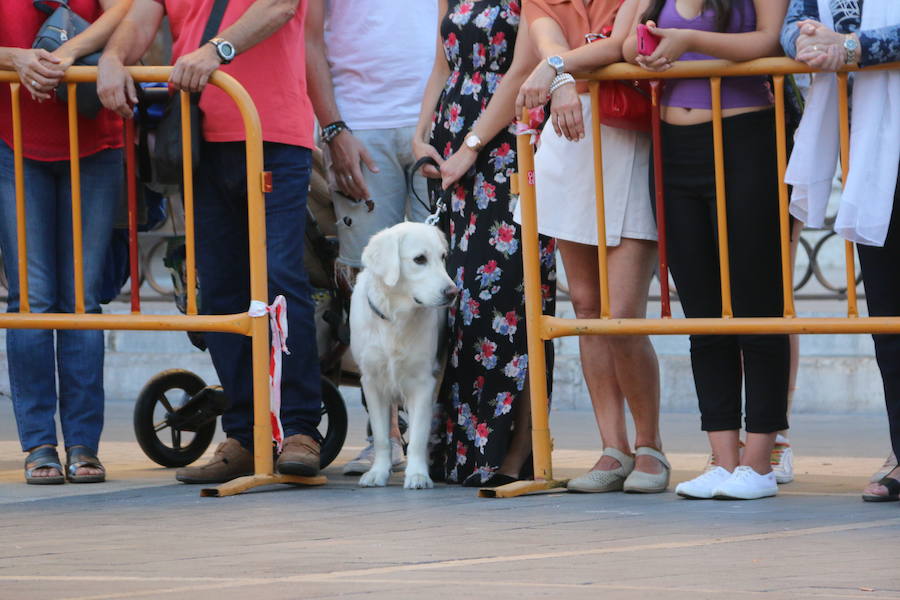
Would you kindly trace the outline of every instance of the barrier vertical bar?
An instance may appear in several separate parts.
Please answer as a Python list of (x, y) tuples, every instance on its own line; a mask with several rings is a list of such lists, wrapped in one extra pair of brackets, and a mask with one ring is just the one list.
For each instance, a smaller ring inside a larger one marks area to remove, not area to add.
[(27, 263), (26, 205), (25, 198), (25, 186), (20, 97), (21, 84), (12, 82), (10, 86), (13, 127), (14, 174), (15, 182), (17, 228), (17, 259), (19, 294), (19, 312), (30, 313), (29, 287)]
[(190, 95), (182, 89), (180, 93), (183, 170), (183, 193), (185, 224), (185, 238), (187, 293), (186, 315), (197, 315), (196, 278), (194, 211), (193, 168), (192, 155), (192, 143), (190, 109)]
[(715, 175), (716, 195), (716, 204), (718, 239), (722, 303), (722, 318), (731, 318), (733, 314), (731, 299), (729, 253), (728, 245), (724, 157), (723, 131), (721, 97), (721, 77), (712, 77), (710, 80), (712, 101)]
[(70, 155), (70, 171), (72, 202), (72, 222), (74, 277), (75, 303), (75, 314), (81, 314), (85, 313), (84, 298), (82, 203), (81, 198), (80, 163), (80, 154), (78, 137), (77, 88), (76, 83), (67, 83), (67, 101)]
[(671, 302), (669, 284), (669, 273), (667, 256), (665, 208), (664, 199), (664, 182), (662, 148), (660, 94), (661, 80), (651, 80), (649, 83), (651, 91), (651, 127), (653, 151), (655, 203), (658, 239), (658, 262), (659, 268), (658, 275), (660, 286), (661, 318), (671, 318)]
[[(850, 155), (849, 99), (848, 81), (849, 73), (843, 72), (837, 74), (838, 80), (839, 102), (839, 118), (840, 152), (842, 175), (842, 188), (846, 186), (847, 178), (849, 173)], [(852, 242), (845, 240), (845, 265), (847, 285), (848, 317), (853, 318), (859, 317), (854, 256), (854, 246)]]
[(783, 295), (783, 315), (787, 318), (792, 318), (796, 316), (793, 294), (793, 266), (790, 254), (790, 229), (788, 189), (785, 180), (785, 175), (787, 163), (787, 138), (786, 134), (785, 95), (784, 91), (785, 81), (784, 75), (775, 75), (774, 79), (777, 158), (779, 204), (779, 216)]
[(140, 313), (140, 285), (138, 261), (137, 216), (136, 160), (135, 153), (135, 128), (133, 119), (124, 119), (127, 192), (127, 202), (129, 242), (129, 262), (131, 307), (132, 313), (136, 314)]
[(600, 81), (591, 81), (589, 85), (591, 101), (593, 153), (594, 159), (594, 170), (595, 200), (597, 224), (598, 242), (597, 246), (598, 258), (600, 294), (600, 318), (610, 318), (608, 251), (606, 243), (605, 202), (605, 195), (603, 170), (601, 116), (599, 105), (599, 91)]

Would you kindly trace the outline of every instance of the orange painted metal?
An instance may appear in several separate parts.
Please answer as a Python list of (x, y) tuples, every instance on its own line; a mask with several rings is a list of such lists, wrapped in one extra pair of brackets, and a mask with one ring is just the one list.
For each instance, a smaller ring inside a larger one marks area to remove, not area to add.
[(132, 313), (140, 314), (140, 282), (138, 248), (137, 215), (137, 183), (135, 145), (135, 127), (133, 119), (124, 119), (126, 171), (127, 206), (129, 241), (129, 264), (131, 305)]
[(781, 253), (783, 300), (783, 315), (787, 318), (792, 318), (796, 316), (793, 293), (793, 264), (791, 260), (790, 241), (791, 228), (789, 214), (788, 186), (785, 182), (785, 175), (787, 163), (787, 146), (785, 100), (785, 82), (784, 75), (773, 76), (775, 101), (777, 160), (779, 200), (779, 221)]
[(67, 104), (70, 150), (70, 171), (72, 206), (71, 205), (72, 222), (75, 306), (75, 314), (85, 314), (84, 289), (83, 254), (83, 236), (80, 167), (80, 154), (78, 136), (78, 120), (76, 90), (76, 84), (70, 82), (67, 86)]
[(669, 281), (669, 272), (667, 256), (667, 246), (664, 192), (664, 180), (662, 152), (661, 115), (660, 103), (662, 82), (658, 80), (650, 80), (651, 96), (651, 131), (652, 139), (654, 190), (658, 239), (658, 276), (660, 287), (661, 318), (671, 318), (671, 299)]
[(16, 189), (17, 245), (17, 258), (20, 313), (30, 313), (29, 280), (27, 265), (27, 241), (26, 216), (24, 164), (20, 99), (21, 87), (20, 83), (10, 83), (13, 126), (14, 174)]

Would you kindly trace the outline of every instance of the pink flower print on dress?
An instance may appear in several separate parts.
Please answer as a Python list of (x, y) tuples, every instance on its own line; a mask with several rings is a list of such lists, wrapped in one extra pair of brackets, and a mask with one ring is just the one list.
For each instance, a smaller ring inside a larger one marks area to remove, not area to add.
[(495, 6), (486, 8), (476, 16), (474, 21), (475, 25), (486, 32), (490, 32), (493, 28), (494, 23), (500, 11), (500, 6)]
[(500, 392), (495, 399), (495, 404), (494, 417), (496, 417), (507, 414), (511, 411), (514, 398), (511, 392)]
[(464, 80), (461, 90), (461, 94), (469, 96), (477, 100), (481, 94), (484, 80), (481, 72), (477, 71), (470, 76), (467, 75)]
[(497, 360), (495, 353), (497, 349), (497, 344), (494, 342), (486, 338), (482, 338), (475, 346), (476, 353), (475, 360), (481, 363), (483, 367), (487, 370), (493, 369), (496, 366)]
[(505, 142), (490, 152), (489, 157), (489, 161), (498, 172), (494, 180), (502, 183), (506, 181), (505, 170), (511, 167), (515, 161), (516, 153), (511, 147), (509, 143)]
[(472, 16), (475, 4), (474, 0), (468, 0), (459, 3), (456, 8), (449, 16), (450, 20), (455, 24), (460, 27), (468, 23)]
[(477, 425), (475, 429), (475, 447), (479, 449), (483, 454), (485, 445), (487, 444), (489, 434), (491, 430), (488, 427), (486, 423), (482, 422)]
[(480, 316), (479, 313), (480, 304), (478, 301), (471, 297), (469, 290), (464, 288), (460, 301), (460, 308), (462, 312), (463, 320), (464, 325), (471, 325), (472, 321)]
[(486, 209), (490, 203), (496, 201), (496, 186), (486, 181), (482, 173), (478, 172), (476, 176), (473, 191), (475, 198), (477, 207), (482, 210)]
[(462, 114), (462, 109), (460, 103), (451, 103), (447, 109), (445, 115), (445, 127), (452, 133), (457, 133), (461, 131), (465, 124), (465, 119)]
[(485, 45), (479, 42), (473, 46), (472, 57), (473, 65), (475, 69), (480, 69), (485, 66), (487, 59), (487, 49)]
[(506, 335), (512, 343), (513, 337), (517, 330), (517, 324), (519, 319), (515, 311), (508, 311), (505, 315), (495, 311), (492, 326), (494, 330), (501, 335)]
[(498, 32), (491, 38), (490, 51), (491, 58), (495, 59), (505, 53), (507, 48), (507, 42), (505, 32)]
[(461, 441), (457, 441), (456, 454), (456, 465), (464, 465), (467, 461), (467, 448)]
[(468, 247), (468, 243), (471, 235), (475, 233), (476, 229), (477, 213), (470, 213), (469, 223), (460, 240), (460, 248), (463, 252), (467, 251)]
[(484, 376), (479, 375), (476, 379), (473, 385), (473, 396), (476, 400), (480, 400), (483, 391), (485, 380)]
[(480, 286), (483, 288), (489, 287), (499, 280), (502, 275), (502, 269), (498, 265), (496, 260), (491, 259), (485, 264), (479, 267), (476, 272), (477, 274), (476, 279), (480, 282)]
[(466, 194), (466, 190), (461, 184), (457, 183), (454, 188), (452, 197), (451, 198), (451, 210), (456, 213), (462, 215), (465, 206)]
[(444, 42), (445, 53), (449, 62), (451, 62), (459, 56), (459, 42), (456, 33), (450, 32)]
[(518, 249), (518, 242), (515, 238), (516, 230), (514, 226), (506, 223), (495, 223), (490, 230), (492, 235), (488, 243), (493, 246), (507, 258), (516, 253)]
[(508, 364), (504, 367), (503, 371), (506, 376), (515, 380), (517, 389), (521, 392), (524, 388), (525, 380), (527, 373), (527, 365), (528, 359), (527, 354), (521, 355), (513, 355), (513, 357)]

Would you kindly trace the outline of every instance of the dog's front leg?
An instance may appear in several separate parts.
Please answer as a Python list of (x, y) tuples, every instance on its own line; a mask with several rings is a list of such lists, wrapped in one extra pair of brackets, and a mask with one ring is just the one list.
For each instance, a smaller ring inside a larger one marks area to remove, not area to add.
[(404, 488), (409, 489), (425, 489), (434, 487), (428, 472), (428, 462), (427, 451), (433, 415), (433, 389), (436, 382), (432, 379), (429, 385), (415, 386), (415, 397), (408, 397), (405, 404), (409, 417), (409, 442), (407, 450), (407, 465), (405, 473)]
[(372, 431), (375, 454), (373, 465), (370, 470), (363, 474), (358, 482), (361, 487), (381, 487), (386, 485), (389, 479), (391, 471), (390, 415), (391, 411), (391, 404), (388, 397), (381, 393), (373, 394), (370, 387), (364, 386), (367, 402), (370, 422)]

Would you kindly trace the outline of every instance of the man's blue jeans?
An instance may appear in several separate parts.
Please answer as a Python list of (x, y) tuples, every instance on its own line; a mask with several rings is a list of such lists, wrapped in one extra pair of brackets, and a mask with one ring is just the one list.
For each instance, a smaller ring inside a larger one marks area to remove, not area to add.
[[(12, 330), (7, 330), (7, 357), (14, 410), (23, 452), (44, 444), (57, 445), (55, 417), (58, 402), (65, 447), (83, 445), (96, 453), (103, 424), (104, 393), (103, 384), (104, 337), (103, 331), (49, 330)], [(68, 161), (45, 162), (25, 159), (26, 233), (30, 309), (34, 313), (74, 313), (74, 275), (72, 234), (70, 165)], [(122, 150), (103, 150), (80, 160), (81, 173), (85, 307), (86, 312), (99, 313), (98, 293), (117, 208), (123, 189)], [(0, 142), (0, 246), (9, 282), (8, 312), (19, 312), (18, 256), (13, 152), (5, 143)]]
[[(289, 355), (283, 357), (281, 415), (285, 436), (302, 433), (317, 438), (321, 411), (320, 376), (311, 288), (303, 261), (307, 199), (311, 167), (311, 151), (302, 147), (266, 142), (264, 146), (264, 168), (272, 173), (273, 191), (266, 195), (266, 234), (269, 298), (255, 298), (269, 303), (280, 293), (287, 301)], [(195, 215), (201, 312), (205, 314), (233, 314), (247, 311), (250, 306), (248, 220), (245, 146), (243, 142), (208, 142), (203, 144), (195, 206)], [(252, 394), (251, 341), (249, 337), (234, 334), (206, 333), (206, 339), (215, 368), (231, 405), (222, 418), (222, 427), (228, 437), (235, 438), (246, 448), (252, 448)]]

